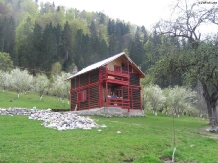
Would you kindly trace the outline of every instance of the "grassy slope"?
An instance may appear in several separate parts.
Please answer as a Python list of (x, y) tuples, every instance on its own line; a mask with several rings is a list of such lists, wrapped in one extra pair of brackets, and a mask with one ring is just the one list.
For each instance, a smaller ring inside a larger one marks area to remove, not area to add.
[(63, 103), (56, 98), (51, 96), (46, 96), (48, 95), (43, 96), (42, 100), (40, 102), (39, 98), (39, 94), (33, 93), (34, 92), (29, 92), (23, 95), (20, 95), (20, 98), (17, 97), (17, 93), (16, 92), (6, 91), (3, 93), (1, 90), (0, 93), (0, 108), (16, 107), (27, 108), (33, 108), (35, 105), (37, 109), (45, 109), (49, 108), (54, 109), (69, 109), (70, 107), (71, 106), (67, 104), (67, 100), (65, 99), (64, 103)]
[[(171, 157), (174, 146), (173, 145), (173, 136), (172, 117), (168, 117), (164, 115), (159, 115), (156, 117), (148, 113), (148, 117), (118, 118), (91, 117), (99, 124), (105, 124), (108, 128), (102, 128), (102, 132), (98, 132), (96, 128), (88, 131), (84, 130), (75, 130), (59, 131), (42, 127), (40, 121), (28, 120), (27, 116), (0, 116), (0, 133), (1, 137), (0, 146), (0, 162), (47, 162), (100, 163), (104, 162), (113, 163), (129, 162), (133, 160), (138, 163), (152, 162), (150, 163), (160, 162), (159, 157)], [(176, 160), (182, 162), (189, 162), (194, 161), (206, 163), (213, 163), (217, 162), (218, 144), (218, 139), (208, 138), (208, 134), (201, 128), (205, 128), (207, 122), (199, 118), (185, 117), (175, 118), (176, 144), (177, 150), (175, 156)], [(121, 134), (117, 134), (116, 131), (121, 131)]]

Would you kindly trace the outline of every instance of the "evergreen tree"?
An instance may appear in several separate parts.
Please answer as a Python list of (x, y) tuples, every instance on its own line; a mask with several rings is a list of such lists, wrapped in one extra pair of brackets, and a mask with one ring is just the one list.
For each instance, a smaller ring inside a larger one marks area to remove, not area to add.
[(145, 66), (143, 64), (146, 59), (145, 52), (143, 45), (143, 42), (141, 41), (140, 34), (140, 29), (138, 26), (135, 34), (135, 38), (133, 42), (132, 43), (130, 51), (130, 58), (138, 65), (142, 68), (142, 71), (145, 71)]
[(145, 44), (148, 40), (148, 34), (144, 26), (143, 27), (142, 25), (141, 30), (143, 34), (143, 44)]
[(41, 61), (40, 57), (42, 53), (42, 28), (36, 21), (35, 24), (34, 28), (31, 42), (32, 46), (32, 47), (29, 59), (29, 66), (31, 69), (33, 74), (35, 75), (37, 72), (38, 67), (39, 69), (40, 63), (40, 59)]
[(56, 39), (57, 53), (57, 58), (59, 61), (63, 58), (60, 57), (62, 56), (61, 51), (63, 50), (62, 39), (62, 31), (61, 26), (58, 22), (58, 24), (55, 28), (54, 26), (54, 32)]
[(11, 16), (10, 18), (4, 17), (2, 20), (0, 17), (0, 40), (1, 40), (0, 44), (1, 50), (2, 52), (6, 52), (10, 54), (12, 61), (13, 59), (14, 65), (17, 65), (18, 63), (18, 58), (15, 49), (15, 23), (13, 18)]
[(57, 62), (57, 52), (56, 39), (52, 24), (51, 23), (48, 25), (46, 25), (46, 29), (45, 27), (42, 37), (42, 53), (40, 55), (41, 66), (43, 69), (44, 70), (48, 72), (51, 70), (51, 66), (56, 60)]
[(62, 33), (62, 43), (64, 51), (64, 59), (69, 59), (69, 56), (73, 56), (72, 49), (72, 43), (73, 45), (72, 40), (72, 31), (68, 22), (67, 20), (64, 26), (64, 29)]
[(91, 42), (89, 37), (86, 33), (86, 35), (84, 35), (82, 30), (78, 30), (76, 37), (77, 42), (76, 46), (75, 55), (75, 63), (77, 66), (79, 70), (80, 70), (85, 67), (91, 64), (92, 62), (93, 64), (93, 54), (92, 56), (90, 55), (91, 47)]

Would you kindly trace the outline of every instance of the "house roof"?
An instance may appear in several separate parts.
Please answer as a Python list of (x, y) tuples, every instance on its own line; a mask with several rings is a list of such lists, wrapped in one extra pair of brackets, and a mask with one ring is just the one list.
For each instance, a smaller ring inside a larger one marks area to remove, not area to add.
[(80, 71), (67, 78), (68, 79), (66, 80), (71, 79), (77, 76), (85, 73), (98, 68), (105, 65), (118, 58), (122, 56), (123, 56), (127, 59), (128, 59), (133, 68), (138, 72), (139, 72), (141, 78), (142, 76), (142, 78), (146, 76), (145, 75), (132, 60), (123, 52), (118, 54), (117, 54), (111, 57), (96, 63), (89, 66), (85, 68), (84, 68)]

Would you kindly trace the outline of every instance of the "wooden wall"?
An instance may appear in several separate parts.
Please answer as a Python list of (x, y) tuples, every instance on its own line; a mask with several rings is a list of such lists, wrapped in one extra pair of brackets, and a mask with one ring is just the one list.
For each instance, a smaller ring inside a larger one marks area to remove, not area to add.
[[(77, 104), (77, 110), (82, 110), (91, 108), (95, 108), (99, 106), (99, 69), (96, 69), (91, 71), (80, 75), (75, 77), (76, 78), (71, 79), (71, 110), (74, 110)], [(78, 103), (77, 100), (77, 93), (80, 92), (84, 91), (85, 89), (86, 93), (86, 98), (87, 100)]]
[(133, 73), (131, 73), (130, 76), (130, 85), (140, 86), (140, 81), (139, 74)]

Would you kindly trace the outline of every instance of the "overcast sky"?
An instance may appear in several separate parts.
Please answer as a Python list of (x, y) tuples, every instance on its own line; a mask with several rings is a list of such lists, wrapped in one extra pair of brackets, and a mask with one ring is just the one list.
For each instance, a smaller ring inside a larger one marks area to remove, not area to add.
[(39, 0), (39, 2), (49, 2), (53, 3), (54, 2), (56, 6), (59, 5), (65, 6), (69, 8), (76, 8), (79, 10), (94, 11), (100, 12), (104, 11), (104, 13), (110, 17), (115, 19), (117, 18), (124, 21), (128, 22), (128, 21), (132, 23), (140, 26), (144, 25), (148, 30), (150, 30), (153, 24), (162, 18), (167, 18), (170, 14), (169, 6), (170, 6), (174, 0)]

